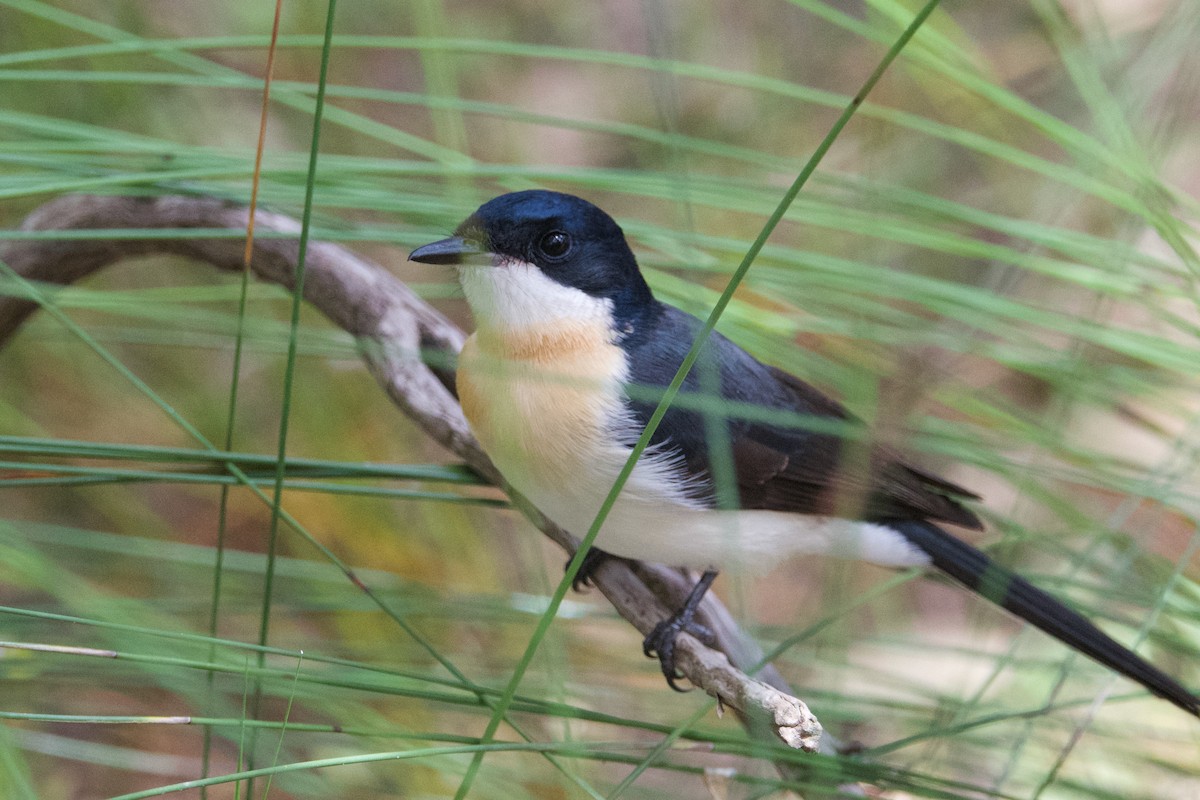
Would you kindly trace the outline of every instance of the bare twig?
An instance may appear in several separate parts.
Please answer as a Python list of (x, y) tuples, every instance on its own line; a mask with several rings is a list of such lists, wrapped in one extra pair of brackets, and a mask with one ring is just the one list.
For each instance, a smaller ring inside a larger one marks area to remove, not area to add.
[[(505, 489), (533, 524), (570, 552), (577, 541), (511, 491), (472, 435), (455, 398), (447, 386), (452, 380), (446, 370), (429, 368), (419, 356), (422, 351), (458, 352), (465, 338), (463, 332), (380, 266), (332, 243), (312, 242), (306, 257), (305, 298), (335, 323), (358, 339), (369, 369), (395, 403), (433, 438), (489, 481)], [(45, 283), (69, 284), (113, 263), (138, 255), (178, 254), (233, 272), (244, 268), (241, 239), (188, 236), (187, 229), (246, 229), (247, 208), (208, 198), (186, 197), (134, 198), (68, 195), (48, 203), (31, 213), (22, 227), (29, 230), (181, 229), (178, 238), (44, 238), (11, 242), (0, 248), (0, 259), (25, 278)], [(741, 671), (759, 661), (761, 653), (740, 630), (723, 605), (710, 593), (702, 613), (718, 638), (713, 650), (687, 635), (679, 637), (677, 664), (690, 681), (738, 713), (743, 723), (756, 731), (765, 725), (788, 746), (816, 752), (822, 728), (803, 702), (792, 696), (779, 674), (767, 666), (755, 680)], [(608, 558), (596, 568), (595, 584), (624, 618), (645, 635), (684, 597), (691, 579), (677, 570)], [(297, 234), (297, 238), (257, 238), (251, 267), (261, 279), (291, 287), (298, 256), (298, 222), (286, 216), (260, 211), (255, 222), (259, 231)], [(33, 300), (0, 296), (0, 346), (38, 306)]]

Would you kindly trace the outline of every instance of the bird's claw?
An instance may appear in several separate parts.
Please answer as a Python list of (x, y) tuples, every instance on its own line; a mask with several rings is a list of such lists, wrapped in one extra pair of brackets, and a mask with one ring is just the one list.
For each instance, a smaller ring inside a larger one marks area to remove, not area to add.
[(679, 686), (676, 681), (683, 676), (675, 667), (675, 650), (676, 640), (679, 634), (685, 632), (711, 646), (715, 639), (713, 632), (706, 626), (692, 619), (692, 615), (685, 611), (659, 623), (643, 641), (643, 652), (646, 657), (652, 658), (657, 657), (660, 663), (663, 674), (670, 688), (678, 692), (685, 692), (691, 690)]
[[(593, 575), (598, 566), (607, 558), (612, 557), (608, 553), (596, 547), (592, 547), (585, 554), (580, 568), (572, 581), (572, 587), (574, 591), (582, 593), (588, 588), (593, 586)], [(569, 567), (572, 560), (568, 560), (564, 568)]]

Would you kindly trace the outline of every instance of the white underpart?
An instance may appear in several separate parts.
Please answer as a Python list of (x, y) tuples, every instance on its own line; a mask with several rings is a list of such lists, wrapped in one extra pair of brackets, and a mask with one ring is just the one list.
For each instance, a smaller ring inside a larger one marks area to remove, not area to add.
[[(461, 281), (479, 327), (464, 348), (458, 385), (471, 426), (500, 471), (544, 513), (580, 538), (586, 533), (632, 451), (625, 443), (641, 433), (623, 404), (622, 386), (628, 374), (624, 353), (612, 340), (612, 304), (552, 280), (533, 265), (505, 259), (493, 267), (461, 268)], [(595, 545), (619, 556), (683, 566), (770, 570), (788, 556), (829, 555), (859, 559), (891, 567), (925, 566), (931, 559), (896, 531), (882, 525), (838, 518), (769, 511), (717, 511), (700, 504), (676, 458), (649, 450), (639, 461), (601, 529)], [(529, 356), (536, 343), (565, 340), (591, 343), (564, 355), (552, 349)]]

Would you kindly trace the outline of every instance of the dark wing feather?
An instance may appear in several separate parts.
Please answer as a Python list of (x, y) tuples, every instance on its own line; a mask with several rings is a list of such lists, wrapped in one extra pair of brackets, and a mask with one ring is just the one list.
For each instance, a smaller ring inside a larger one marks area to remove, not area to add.
[[(973, 493), (910, 464), (891, 449), (866, 444), (864, 436), (849, 436), (830, 431), (830, 421), (850, 435), (862, 425), (840, 405), (800, 379), (758, 361), (715, 332), (682, 388), (681, 402), (669, 409), (653, 439), (657, 447), (680, 453), (689, 477), (712, 479), (723, 472), (714, 461), (726, 460), (733, 465), (739, 507), (874, 520), (891, 519), (937, 520), (979, 529), (982, 523), (959, 501), (978, 498)], [(700, 326), (699, 320), (669, 306), (661, 305), (650, 335), (636, 336), (623, 344), (630, 357), (631, 382), (642, 387), (661, 387), (673, 375)], [(801, 418), (801, 423), (791, 427), (731, 416), (728, 409), (743, 403)], [(644, 426), (656, 403), (632, 393), (631, 410)], [(715, 386), (718, 373), (724, 412), (701, 387)], [(804, 427), (803, 417), (823, 424)], [(707, 499), (716, 506), (716, 491)]]
[[(959, 501), (979, 498), (974, 493), (906, 462), (901, 455), (891, 449), (863, 442), (862, 437), (846, 438), (833, 434), (813, 434), (774, 426), (748, 425), (733, 444), (735, 456), (742, 447), (754, 453), (751, 463), (764, 464), (763, 448), (779, 454), (779, 468), (771, 475), (752, 469), (738, 472), (745, 507), (793, 511), (808, 504), (807, 512), (871, 519), (922, 519), (942, 521), (977, 529), (983, 526), (975, 514), (961, 505)], [(795, 406), (840, 422), (849, 428), (862, 425), (841, 406), (798, 378), (775, 368), (768, 368), (773, 378), (796, 398)]]

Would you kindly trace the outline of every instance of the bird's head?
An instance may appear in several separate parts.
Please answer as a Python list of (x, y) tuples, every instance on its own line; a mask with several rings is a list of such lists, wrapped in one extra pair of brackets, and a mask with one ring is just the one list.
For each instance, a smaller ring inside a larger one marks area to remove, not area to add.
[(458, 226), (454, 236), (418, 248), (410, 254), (410, 261), (457, 266), (466, 297), (481, 326), (520, 328), (606, 315), (612, 325), (622, 329), (654, 302), (620, 227), (609, 215), (591, 203), (571, 195), (541, 190), (510, 193), (491, 199)]

